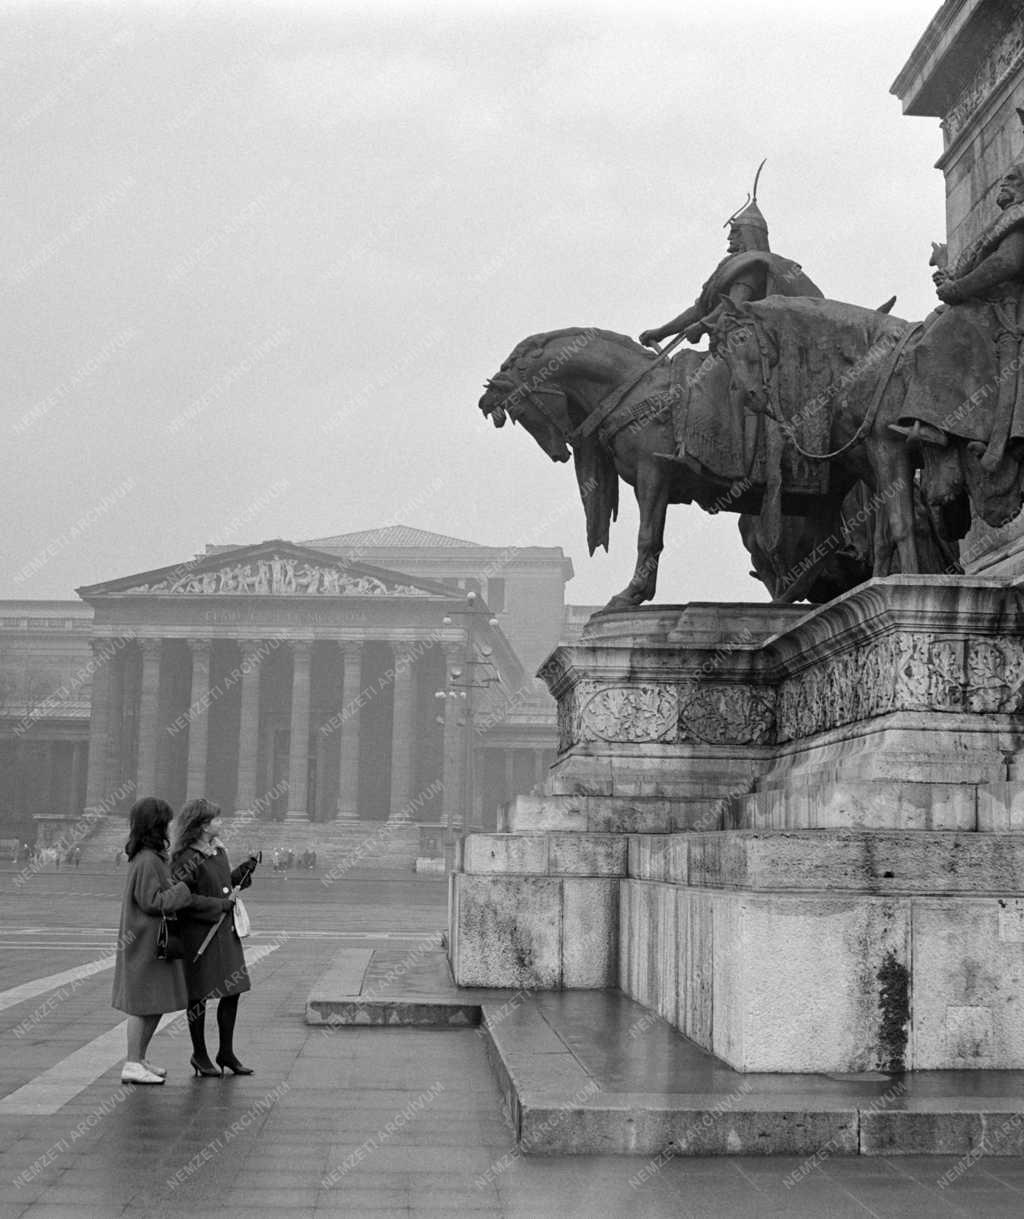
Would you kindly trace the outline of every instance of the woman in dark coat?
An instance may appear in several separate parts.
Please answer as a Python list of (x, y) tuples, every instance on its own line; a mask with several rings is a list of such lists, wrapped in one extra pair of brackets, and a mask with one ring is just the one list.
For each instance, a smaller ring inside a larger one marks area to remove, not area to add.
[[(233, 1037), (240, 994), (251, 988), (243, 951), (231, 914), (225, 917), (197, 961), (196, 953), (220, 915), (192, 909), (182, 919), (185, 979), (188, 996), (188, 1021), (193, 1050), (191, 1064), (197, 1076), (221, 1075), (224, 1068), (236, 1074), (253, 1074), (252, 1068), (244, 1066), (234, 1054)], [(248, 887), (257, 861), (254, 855), (232, 871), (224, 848), (218, 837), (220, 807), (201, 797), (186, 804), (179, 815), (177, 839), (172, 864), (174, 879), (184, 881), (195, 897), (226, 898), (234, 886)], [(219, 1038), (216, 1068), (210, 1060), (205, 1041), (205, 1002), (218, 998), (217, 1019)]]
[(122, 1082), (140, 1084), (163, 1084), (167, 1070), (148, 1063), (146, 1053), (162, 1014), (183, 1009), (188, 1001), (185, 976), (181, 960), (157, 960), (157, 938), (162, 915), (180, 911), (194, 902), (215, 918), (232, 904), (221, 898), (194, 898), (187, 884), (172, 882), (167, 859), (168, 827), (174, 813), (167, 803), (155, 797), (146, 797), (136, 802), (129, 814), (129, 839), (124, 849), (129, 861), (121, 912), (115, 960), (112, 1006), (128, 1014), (128, 1052), (121, 1076)]

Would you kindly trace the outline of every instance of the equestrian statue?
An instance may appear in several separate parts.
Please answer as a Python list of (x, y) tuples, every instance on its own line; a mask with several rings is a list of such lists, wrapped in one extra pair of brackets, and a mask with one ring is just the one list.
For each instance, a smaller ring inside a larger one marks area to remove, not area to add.
[[(923, 322), (911, 323), (889, 315), (893, 300), (876, 310), (826, 299), (797, 263), (772, 253), (755, 191), (729, 221), (729, 250), (691, 307), (662, 327), (642, 332), (640, 342), (599, 329), (570, 328), (522, 340), (487, 385), (479, 407), (500, 428), (508, 418), (524, 427), (553, 461), (573, 460), (586, 516), (589, 551), (608, 544), (609, 527), (617, 512), (619, 478), (633, 486), (640, 510), (636, 568), (629, 583), (605, 608), (631, 607), (653, 598), (668, 504), (695, 503), (709, 512), (735, 511), (757, 576), (779, 601), (828, 600), (874, 575), (959, 572), (958, 545), (975, 513), (994, 527), (1014, 519), (1024, 501), (1024, 368), (1021, 298), (1024, 293), (1024, 164), (1011, 167), (995, 196), (1002, 213), (949, 268), (943, 255), (932, 255), (941, 305)], [(708, 335), (710, 350), (672, 349)], [(659, 353), (646, 347), (672, 335), (675, 342)]]

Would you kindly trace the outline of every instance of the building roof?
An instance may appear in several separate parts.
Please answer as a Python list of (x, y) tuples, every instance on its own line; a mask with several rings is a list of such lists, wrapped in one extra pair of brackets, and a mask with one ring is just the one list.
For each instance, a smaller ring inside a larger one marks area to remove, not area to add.
[(401, 524), (307, 540), (301, 544), (313, 547), (347, 548), (352, 547), (385, 548), (452, 548), (491, 549), (474, 542), (427, 531)]

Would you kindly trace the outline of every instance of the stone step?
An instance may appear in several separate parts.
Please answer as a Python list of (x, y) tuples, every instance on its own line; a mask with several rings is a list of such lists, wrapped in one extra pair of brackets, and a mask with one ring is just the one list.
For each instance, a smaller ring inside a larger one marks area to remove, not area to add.
[(824, 1148), (836, 1155), (968, 1154), (981, 1146), (999, 1155), (1019, 1155), (1024, 1148), (1024, 1129), (1012, 1093), (1024, 1080), (1024, 1072), (950, 1071), (888, 1075), (876, 1071), (857, 1076), (740, 1074), (675, 1031), (663, 1019), (616, 991), (530, 995), (515, 1002), (482, 1004), (482, 1032), (487, 1038), (489, 1056), (513, 1118), (519, 1147), (531, 1154), (622, 1154), (655, 1157), (630, 1175), (638, 1186), (655, 1174), (667, 1157), (677, 1155), (817, 1155)]
[[(307, 1024), (330, 1027), (359, 1026), (446, 1028), (477, 1025), (514, 1122), (518, 1147), (526, 1154), (617, 1154), (655, 1157), (631, 1174), (639, 1188), (670, 1155), (815, 1155), (827, 1147), (829, 1155), (972, 1154), (1017, 1155), (1024, 1153), (1024, 1125), (1018, 1116), (1024, 1071), (927, 1071), (889, 1075), (873, 1071), (855, 1075), (740, 1073), (675, 1030), (661, 1017), (615, 990), (540, 992), (454, 987), (443, 949), (435, 944), (342, 949), (313, 986), (305, 1004)], [(795, 1185), (805, 1170), (798, 1166), (792, 1175)]]
[(520, 795), (499, 810), (497, 824), (498, 832), (514, 833), (548, 830), (585, 831), (593, 833), (662, 833), (695, 828), (708, 830), (720, 828), (726, 805), (722, 800), (710, 801), (706, 798), (627, 797), (603, 795)]
[(527, 875), (626, 876), (628, 839), (621, 834), (539, 832), (541, 833), (469, 834), (462, 840), (461, 861), (462, 871), (468, 874), (481, 875), (497, 873)]
[(454, 986), (443, 947), (427, 943), (411, 948), (342, 949), (313, 986), (306, 1000), (306, 1024), (330, 1027), (361, 1026), (448, 1028), (479, 1026), (482, 1002), (504, 1000), (505, 992), (459, 988)]
[(852, 780), (823, 780), (792, 783), (782, 787), (771, 787), (730, 797), (725, 808), (724, 829), (783, 830), (828, 828), (973, 831), (979, 828), (977, 784), (914, 782), (878, 779)]
[(900, 895), (935, 895), (996, 896), (1015, 899), (1024, 895), (1024, 834), (875, 830), (735, 830), (706, 834), (630, 836), (629, 876), (643, 880), (662, 881), (691, 887), (778, 893), (840, 891), (877, 896)]
[(483, 1004), (482, 1031), (523, 1152), (540, 1155), (625, 1154), (655, 1157), (630, 1176), (638, 1185), (654, 1176), (667, 1157), (677, 1155), (816, 1155), (826, 1148), (835, 1155), (967, 1154), (980, 1147), (1002, 1156), (1024, 1152), (1024, 1128), (1014, 1091), (1024, 1085), (1024, 1071), (962, 1071), (907, 1073), (897, 1076), (873, 1072), (854, 1077), (736, 1072), (677, 1032), (655, 1014), (615, 991), (528, 995), (521, 1003)]

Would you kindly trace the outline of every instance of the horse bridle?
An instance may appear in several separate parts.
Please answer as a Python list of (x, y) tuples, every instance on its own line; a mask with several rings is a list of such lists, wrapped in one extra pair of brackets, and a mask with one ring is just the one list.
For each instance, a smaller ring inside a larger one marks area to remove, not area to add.
[(542, 386), (530, 387), (524, 382), (520, 383), (512, 376), (506, 373), (501, 373), (496, 377), (484, 383), (488, 390), (504, 382), (512, 386), (510, 392), (487, 413), (492, 414), (499, 409), (516, 423), (516, 413), (507, 405), (510, 399), (521, 393), (557, 432), (563, 441), (568, 441), (575, 429), (571, 428), (567, 431), (563, 423), (554, 416), (535, 395), (544, 395), (558, 397), (566, 401), (566, 396), (563, 391)]
[(684, 337), (680, 334), (675, 341), (660, 351), (654, 361), (625, 384), (612, 390), (598, 407), (577, 426), (568, 428), (555, 418), (534, 395), (543, 394), (560, 397), (567, 402), (567, 395), (562, 391), (541, 386), (531, 387), (523, 383), (517, 383), (514, 377), (505, 372), (485, 383), (485, 388), (489, 389), (503, 381), (511, 385), (513, 390), (487, 414), (500, 409), (515, 422), (515, 416), (506, 406), (508, 399), (521, 391), (538, 411), (560, 435), (563, 442), (571, 446), (586, 438), (601, 428), (607, 428), (608, 420), (637, 385), (658, 368)]

